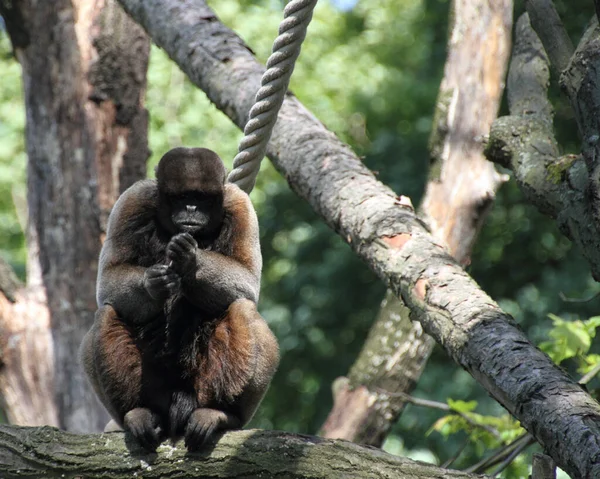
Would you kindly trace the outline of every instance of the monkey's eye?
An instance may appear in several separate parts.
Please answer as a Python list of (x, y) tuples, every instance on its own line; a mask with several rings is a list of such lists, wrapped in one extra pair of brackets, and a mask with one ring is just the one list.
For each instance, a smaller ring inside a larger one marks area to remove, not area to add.
[(182, 194), (174, 195), (171, 197), (171, 201), (173, 204), (182, 205), (188, 204), (195, 203), (198, 201), (197, 195), (195, 195), (191, 193), (180, 193)]

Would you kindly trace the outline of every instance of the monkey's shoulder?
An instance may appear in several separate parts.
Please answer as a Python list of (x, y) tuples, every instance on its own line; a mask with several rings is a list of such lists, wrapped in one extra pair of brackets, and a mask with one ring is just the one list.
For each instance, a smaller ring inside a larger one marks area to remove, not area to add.
[[(117, 200), (109, 217), (106, 240), (103, 247), (103, 251), (111, 251), (111, 257), (116, 256), (121, 261), (129, 261), (132, 255), (138, 258), (144, 258), (148, 255), (155, 256), (161, 252), (166, 245), (164, 240), (159, 238), (156, 222), (158, 202), (158, 188), (155, 180), (141, 180), (129, 187)], [(149, 262), (154, 258), (148, 258)]]
[(258, 219), (255, 210), (247, 193), (234, 184), (229, 183), (225, 185), (224, 192), (223, 204), (226, 215), (236, 231), (248, 233), (254, 235), (258, 233)]
[(157, 181), (148, 179), (138, 181), (128, 188), (117, 200), (109, 217), (108, 228), (108, 233), (113, 228), (131, 219), (138, 220), (153, 218), (155, 214), (158, 203), (158, 190)]
[(246, 193), (237, 186), (231, 183), (227, 183), (224, 188), (223, 204), (225, 211), (233, 215), (246, 215), (251, 214), (255, 215), (255, 212), (248, 194)]

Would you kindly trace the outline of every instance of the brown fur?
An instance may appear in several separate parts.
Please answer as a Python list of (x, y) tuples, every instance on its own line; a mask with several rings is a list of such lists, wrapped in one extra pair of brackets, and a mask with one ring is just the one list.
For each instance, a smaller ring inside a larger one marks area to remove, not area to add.
[[(97, 299), (100, 306), (94, 325), (83, 341), (82, 356), (85, 369), (96, 392), (118, 424), (131, 432), (145, 448), (152, 450), (167, 436), (174, 438), (184, 435), (189, 448), (196, 449), (217, 430), (242, 426), (249, 421), (265, 393), (279, 360), (277, 341), (256, 309), (262, 263), (258, 238), (258, 222), (248, 196), (234, 185), (223, 185), (222, 169), (216, 162), (214, 153), (201, 149), (176, 149), (165, 155), (158, 168), (159, 182), (147, 180), (136, 183), (121, 196), (110, 215), (106, 240), (100, 258)], [(222, 194), (222, 201), (210, 213), (211, 221), (222, 221), (218, 233), (211, 236), (198, 231), (196, 249), (189, 233), (172, 232), (175, 223), (165, 226), (164, 219), (168, 212), (167, 192), (191, 188), (199, 194)], [(167, 297), (159, 290), (149, 290), (147, 284), (171, 284), (169, 278), (179, 278), (180, 286)], [(160, 283), (146, 283), (148, 271), (152, 272)], [(196, 265), (189, 275), (188, 264)]]
[[(199, 355), (199, 373), (195, 379), (195, 385), (200, 404), (211, 404), (223, 400), (231, 404), (240, 395), (254, 373), (255, 361), (253, 354), (253, 338), (247, 320), (248, 316), (253, 314), (251, 310), (255, 305), (247, 300), (239, 300), (231, 305), (225, 318), (218, 323), (213, 334), (209, 340), (206, 353)], [(242, 311), (247, 302), (249, 311)]]
[(116, 397), (122, 409), (132, 409), (136, 404), (141, 392), (142, 373), (141, 368), (141, 354), (132, 336), (130, 329), (120, 320), (112, 307), (107, 306), (99, 310), (97, 314), (101, 316), (98, 326), (95, 363), (99, 375), (105, 377), (111, 377), (112, 381), (106, 386), (104, 394), (109, 397)]
[(252, 244), (253, 239), (247, 232), (258, 229), (258, 223), (255, 215), (247, 214), (252, 208), (248, 195), (236, 186), (232, 184), (225, 185), (224, 204), (224, 208), (228, 216), (234, 219), (231, 226), (232, 230), (231, 257), (236, 259), (241, 263), (249, 266), (249, 268), (259, 274), (262, 266), (261, 258), (253, 254), (254, 248)]

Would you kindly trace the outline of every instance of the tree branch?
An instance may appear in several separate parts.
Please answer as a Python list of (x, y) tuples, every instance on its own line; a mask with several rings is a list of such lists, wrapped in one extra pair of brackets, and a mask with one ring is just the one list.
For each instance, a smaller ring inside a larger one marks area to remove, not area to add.
[(442, 469), (435, 466), (391, 455), (376, 449), (368, 448), (344, 441), (337, 441), (282, 432), (251, 430), (228, 432), (213, 446), (200, 453), (188, 454), (180, 442), (173, 446), (162, 444), (156, 454), (147, 454), (131, 441), (129, 436), (122, 433), (113, 433), (94, 435), (74, 435), (51, 427), (33, 428), (0, 426), (0, 476), (4, 479), (15, 479), (49, 477), (71, 477), (127, 479), (137, 476), (146, 479), (163, 479), (169, 477), (259, 477), (299, 479), (319, 477), (325, 479), (399, 477), (429, 479), (442, 477), (452, 479), (476, 479), (484, 476)]
[[(575, 477), (600, 477), (600, 406), (544, 354), (532, 345), (510, 317), (495, 304), (432, 237), (410, 207), (405, 205), (397, 195), (378, 181), (353, 152), (330, 132), (290, 94), (282, 107), (268, 150), (269, 157), (299, 195), (307, 200), (324, 221), (346, 240), (354, 250), (407, 305), (415, 317), (457, 363), (468, 371), (531, 432), (560, 466)], [(220, 23), (213, 12), (201, 0), (120, 0), (125, 8), (149, 33), (152, 37), (206, 94), (216, 106), (223, 111), (240, 127), (245, 123), (264, 68), (258, 64), (242, 40)]]
[[(499, 118), (492, 126), (486, 152), (488, 158), (512, 169), (519, 184), (527, 198), (543, 212), (555, 218), (561, 231), (577, 243), (588, 260), (595, 278), (600, 279), (600, 223), (595, 217), (591, 202), (588, 167), (581, 156), (571, 155), (559, 157), (559, 150), (552, 128), (553, 117), (552, 109), (547, 97), (549, 74), (548, 61), (541, 43), (531, 27), (526, 14), (517, 21), (516, 39), (507, 85), (511, 116)], [(571, 90), (576, 90), (575, 79), (584, 75), (566, 73), (572, 80), (563, 75)], [(592, 116), (591, 107), (581, 106), (588, 111), (587, 116)], [(571, 64), (567, 72), (574, 72)]]
[[(419, 212), (425, 217), (433, 236), (447, 246), (450, 253), (462, 265), (468, 264), (475, 240), (499, 188), (507, 176), (498, 174), (493, 164), (485, 159), (480, 138), (487, 134), (496, 116), (502, 95), (511, 39), (513, 1), (509, 0), (490, 2), (486, 0), (452, 1), (453, 22), (450, 31), (444, 77), (440, 86), (430, 141), (431, 162), (429, 182)], [(405, 403), (400, 396), (388, 392), (410, 393), (416, 386), (434, 346), (433, 339), (424, 333), (419, 322), (411, 321), (409, 309), (388, 290), (383, 301), (377, 318), (359, 355), (348, 374), (349, 381), (338, 392), (332, 409), (321, 431), (325, 437), (338, 437), (380, 447), (390, 429), (403, 411)]]
[(525, 4), (533, 28), (541, 40), (543, 45), (552, 65), (559, 74), (566, 69), (574, 50), (573, 45), (559, 16), (553, 4), (552, 0), (526, 0)]

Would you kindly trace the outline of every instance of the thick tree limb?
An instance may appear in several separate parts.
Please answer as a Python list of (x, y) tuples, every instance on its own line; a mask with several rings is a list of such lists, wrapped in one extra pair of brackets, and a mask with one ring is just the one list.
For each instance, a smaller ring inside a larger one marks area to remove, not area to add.
[(560, 82), (569, 97), (583, 141), (582, 152), (588, 172), (589, 180), (586, 193), (589, 200), (589, 206), (596, 228), (600, 228), (600, 80), (597, 73), (600, 68), (600, 28), (595, 17), (581, 40), (567, 68), (561, 76)]
[(571, 62), (560, 80), (571, 101), (584, 139), (583, 156), (571, 155), (559, 157), (559, 150), (552, 128), (552, 109), (547, 97), (549, 74), (548, 61), (540, 41), (529, 25), (528, 17), (524, 16), (519, 21), (516, 32), (516, 41), (508, 81), (509, 105), (511, 116), (501, 118), (494, 122), (486, 152), (489, 158), (512, 169), (518, 182), (528, 199), (543, 212), (557, 219), (558, 227), (579, 246), (589, 262), (595, 279), (600, 279), (600, 186), (598, 180), (600, 174), (598, 158), (600, 154), (598, 139), (600, 131), (600, 117), (598, 110), (600, 87), (595, 73), (600, 66), (600, 42), (597, 25), (592, 25), (580, 44)]
[[(348, 147), (342, 143), (290, 95), (283, 105), (268, 151), (269, 157), (299, 195), (307, 200), (331, 227), (338, 232), (395, 293), (401, 296), (428, 333), (440, 343), (451, 357), (468, 371), (530, 431), (562, 468), (575, 477), (589, 478), (600, 477), (600, 406), (578, 385), (530, 343), (511, 318), (492, 301), (433, 238), (411, 208), (407, 206), (388, 188), (381, 184)], [(239, 126), (244, 125), (263, 71), (241, 39), (217, 21), (215, 13), (200, 0), (120, 0), (128, 12), (143, 25), (157, 44), (166, 50), (195, 83)]]
[[(449, 251), (460, 264), (469, 264), (473, 244), (498, 188), (505, 179), (484, 156), (481, 138), (488, 133), (499, 107), (509, 55), (512, 30), (512, 0), (489, 2), (485, 0), (456, 0), (450, 5), (453, 13), (448, 44), (448, 55), (437, 101), (435, 118), (430, 143), (431, 157), (430, 176), (425, 195), (419, 211), (426, 219), (433, 236), (448, 246)], [(339, 382), (333, 408), (321, 432), (324, 437), (337, 437), (380, 447), (390, 429), (404, 409), (405, 403), (398, 392), (410, 393), (420, 377), (434, 345), (430, 336), (424, 334), (420, 323), (410, 321), (408, 308), (388, 290), (369, 335), (345, 382)]]
[(162, 479), (188, 477), (250, 478), (257, 477), (300, 479), (309, 478), (337, 479), (341, 477), (363, 479), (387, 477), (402, 479), (475, 479), (483, 476), (448, 470), (391, 455), (376, 449), (363, 447), (344, 441), (325, 440), (321, 438), (280, 432), (252, 430), (229, 432), (219, 439), (216, 445), (202, 453), (188, 454), (182, 444), (160, 446), (156, 454), (147, 454), (134, 444), (122, 433), (94, 435), (78, 435), (66, 433), (54, 428), (29, 428), (0, 426), (0, 478), (13, 479), (49, 477), (71, 477), (127, 479), (137, 476), (146, 479)]
[(508, 78), (508, 94), (509, 106), (512, 116), (500, 118), (493, 124), (486, 152), (491, 159), (513, 170), (520, 186), (530, 201), (537, 205), (543, 212), (555, 216), (559, 215), (563, 195), (561, 168), (557, 171), (554, 178), (549, 172), (558, 165), (558, 147), (552, 131), (553, 111), (547, 97), (547, 91), (549, 79), (549, 67), (547, 58), (542, 45), (529, 23), (528, 17), (526, 13), (517, 21), (515, 45)]
[(525, 4), (532, 26), (540, 38), (552, 65), (558, 73), (562, 72), (567, 66), (570, 60), (574, 50), (573, 45), (557, 12), (552, 0), (526, 0)]

